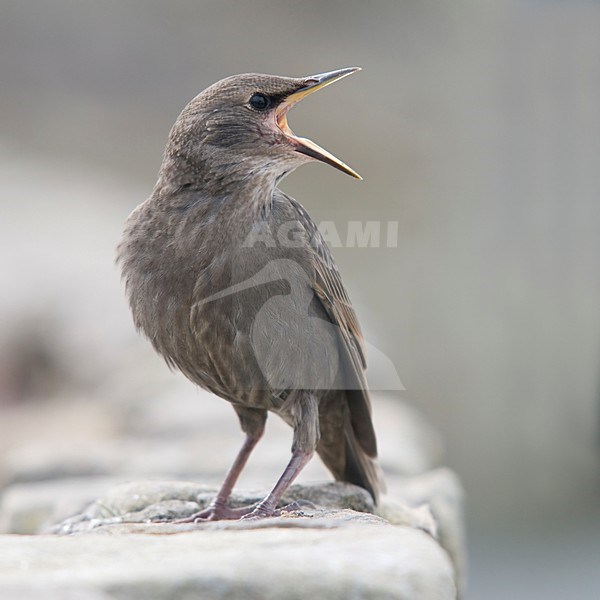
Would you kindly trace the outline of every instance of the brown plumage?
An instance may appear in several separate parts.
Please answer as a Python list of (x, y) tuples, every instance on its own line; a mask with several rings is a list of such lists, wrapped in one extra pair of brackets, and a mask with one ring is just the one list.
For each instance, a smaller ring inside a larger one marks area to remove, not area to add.
[[(284, 492), (316, 450), (336, 479), (361, 485), (377, 500), (381, 485), (368, 391), (364, 373), (366, 362), (360, 326), (330, 252), (312, 219), (300, 204), (275, 187), (282, 178), (303, 163), (316, 158), (358, 178), (356, 172), (311, 141), (296, 137), (287, 125), (286, 112), (304, 96), (358, 69), (347, 69), (299, 79), (252, 74), (229, 77), (208, 88), (187, 105), (172, 128), (156, 186), (150, 198), (133, 211), (126, 224), (118, 255), (135, 324), (171, 366), (181, 370), (190, 380), (231, 402), (247, 438), (212, 505), (193, 520), (270, 516)], [(294, 429), (291, 461), (271, 493), (257, 506), (234, 510), (227, 507), (228, 497), (254, 446), (262, 435), (268, 411), (277, 412)]]

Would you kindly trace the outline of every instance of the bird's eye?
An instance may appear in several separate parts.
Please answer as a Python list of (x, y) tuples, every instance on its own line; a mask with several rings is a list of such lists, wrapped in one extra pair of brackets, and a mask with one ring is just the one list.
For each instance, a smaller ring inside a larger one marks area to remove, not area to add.
[(262, 93), (255, 93), (250, 99), (249, 103), (251, 107), (257, 110), (262, 111), (266, 110), (270, 105), (270, 99)]

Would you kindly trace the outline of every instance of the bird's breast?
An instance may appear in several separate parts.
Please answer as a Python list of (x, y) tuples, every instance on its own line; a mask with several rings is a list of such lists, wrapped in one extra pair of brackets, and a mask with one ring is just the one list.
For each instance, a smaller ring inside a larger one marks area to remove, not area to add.
[[(311, 250), (306, 240), (287, 235), (283, 238), (280, 233), (282, 223), (289, 225), (289, 215), (275, 211), (245, 218), (236, 218), (216, 212), (201, 217), (188, 210), (153, 226), (152, 231), (131, 228), (123, 245), (121, 260), (135, 322), (169, 363), (179, 369), (196, 383), (228, 399), (256, 405), (268, 403), (273, 389), (328, 388), (337, 370), (338, 356), (336, 334), (314, 295), (311, 283), (313, 276)], [(147, 228), (150, 219), (143, 220)]]

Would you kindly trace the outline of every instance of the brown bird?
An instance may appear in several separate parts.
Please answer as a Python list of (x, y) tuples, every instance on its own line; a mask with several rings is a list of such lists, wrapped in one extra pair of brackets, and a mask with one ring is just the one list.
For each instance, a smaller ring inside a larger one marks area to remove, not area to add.
[[(136, 208), (127, 220), (118, 255), (135, 324), (172, 368), (177, 368), (193, 382), (231, 402), (247, 437), (212, 505), (189, 520), (208, 520), (271, 516), (286, 490), (316, 451), (336, 479), (363, 486), (377, 500), (382, 486), (368, 390), (364, 372), (366, 365), (364, 344), (358, 321), (328, 247), (305, 208), (277, 188), (279, 181), (300, 165), (316, 159), (360, 179), (355, 171), (312, 141), (296, 136), (287, 125), (287, 111), (304, 97), (360, 69), (349, 68), (302, 78), (249, 74), (228, 77), (207, 88), (185, 107), (171, 130), (157, 182), (150, 198)], [(263, 433), (268, 411), (276, 412), (294, 429), (291, 461), (270, 493), (258, 504), (238, 510), (227, 507), (228, 498), (250, 454)]]

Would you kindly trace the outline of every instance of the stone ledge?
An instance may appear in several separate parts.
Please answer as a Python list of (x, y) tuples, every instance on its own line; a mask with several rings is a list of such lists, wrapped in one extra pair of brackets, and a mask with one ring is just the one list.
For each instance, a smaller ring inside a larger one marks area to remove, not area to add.
[[(42, 531), (60, 535), (23, 538), (16, 536), (1, 536), (3, 540), (30, 539), (35, 549), (38, 540), (59, 537), (95, 539), (111, 538), (154, 537), (158, 539), (189, 535), (209, 536), (214, 541), (213, 535), (255, 532), (257, 545), (279, 544), (283, 556), (292, 552), (278, 532), (284, 530), (310, 533), (308, 540), (320, 530), (319, 544), (331, 545), (331, 556), (322, 555), (322, 560), (345, 565), (347, 531), (351, 529), (355, 536), (376, 548), (378, 537), (387, 540), (388, 550), (364, 557), (362, 569), (379, 579), (378, 570), (387, 565), (404, 572), (396, 563), (399, 555), (415, 560), (421, 570), (423, 542), (412, 549), (412, 535), (404, 533), (396, 539), (399, 531), (410, 531), (430, 539), (424, 546), (433, 548), (429, 567), (438, 572), (438, 578), (450, 566), (453, 595), (402, 596), (396, 587), (389, 597), (428, 598), (457, 597), (456, 588), (462, 588), (464, 565), (464, 541), (461, 534), (460, 511), (449, 510), (454, 506), (460, 510), (463, 501), (460, 486), (450, 471), (443, 469), (403, 481), (396, 500), (385, 495), (377, 509), (366, 491), (350, 484), (335, 482), (313, 485), (293, 485), (283, 499), (283, 505), (296, 501), (301, 503), (300, 507), (283, 513), (280, 517), (251, 521), (232, 521), (192, 524), (172, 522), (204, 508), (216, 494), (216, 487), (191, 482), (171, 481), (140, 481), (116, 483), (91, 503), (88, 496), (83, 509)], [(7, 490), (0, 513), (9, 531), (16, 533), (27, 523), (39, 522), (46, 507), (39, 505), (39, 494), (26, 488), (35, 484), (16, 484), (14, 492)], [(235, 493), (229, 503), (233, 506), (247, 505), (264, 498), (264, 491)], [(388, 597), (374, 593), (376, 587), (367, 587), (356, 597)], [(179, 597), (179, 592), (170, 589), (175, 582), (165, 584), (174, 595), (157, 597)], [(204, 590), (207, 583), (203, 578), (193, 590)], [(235, 590), (239, 582), (236, 578), (227, 584)], [(419, 573), (405, 573), (402, 577), (419, 578)], [(301, 552), (296, 559), (311, 562)], [(321, 582), (324, 591), (333, 582)], [(254, 552), (249, 542), (244, 552)], [(394, 549), (392, 539), (402, 542)], [(222, 597), (245, 598), (249, 596), (233, 595)], [(88, 560), (97, 561), (93, 551)], [(23, 501), (32, 496), (33, 504)], [(444, 557), (443, 569), (438, 554)], [(0, 568), (0, 591), (3, 584)], [(79, 490), (85, 487), (79, 479)], [(172, 551), (166, 545), (164, 552)], [(137, 589), (137, 581), (131, 589)], [(5, 581), (14, 585), (19, 582)]]
[[(205, 508), (216, 495), (216, 488), (190, 482), (168, 481), (139, 481), (125, 483), (117, 486), (92, 503), (80, 513), (48, 529), (46, 533), (67, 534), (78, 534), (120, 526), (121, 531), (132, 530), (144, 533), (169, 532), (175, 533), (184, 530), (198, 528), (198, 525), (186, 526), (171, 521), (187, 517)], [(358, 516), (387, 522), (372, 515), (374, 507), (371, 497), (365, 490), (350, 484), (334, 482), (320, 485), (293, 485), (281, 500), (280, 508), (299, 500), (308, 508), (290, 512), (286, 518), (279, 517), (255, 522), (278, 526), (291, 518), (296, 521), (301, 518), (321, 527), (328, 526), (330, 516), (335, 515), (339, 521), (344, 510)], [(266, 492), (233, 493), (229, 503), (231, 507), (246, 506), (262, 500)], [(216, 525), (227, 528), (246, 528), (252, 521), (230, 521), (219, 523), (206, 523), (201, 526)]]
[(194, 598), (262, 600), (314, 598), (333, 599), (362, 598), (408, 600), (448, 600), (456, 597), (452, 566), (446, 554), (430, 536), (414, 529), (369, 523), (357, 524), (347, 523), (342, 527), (327, 529), (285, 527), (226, 530), (201, 527), (193, 531), (168, 535), (148, 535), (0, 536), (0, 590), (3, 598), (36, 597), (36, 591), (45, 590), (44, 598), (87, 598), (113, 598), (155, 600), (171, 598)]

